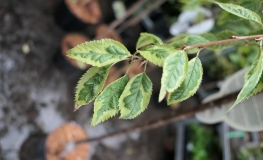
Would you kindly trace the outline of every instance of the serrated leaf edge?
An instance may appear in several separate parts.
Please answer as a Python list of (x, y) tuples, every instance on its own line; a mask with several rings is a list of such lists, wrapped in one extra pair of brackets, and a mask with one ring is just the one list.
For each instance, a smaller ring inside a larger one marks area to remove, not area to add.
[[(194, 95), (200, 86), (202, 81), (203, 73), (202, 63), (201, 62), (199, 58), (197, 57), (194, 59), (196, 60), (192, 59), (193, 60), (196, 62), (193, 62), (195, 66), (197, 59), (200, 63), (200, 67), (199, 70), (201, 74), (200, 75), (200, 80), (199, 78), (197, 83), (198, 85), (193, 88), (189, 93), (190, 93), (189, 95), (181, 99), (177, 100), (169, 101), (170, 97), (172, 93), (169, 93), (167, 100), (168, 98), (168, 105), (175, 103), (177, 103), (189, 98), (190, 97)], [(183, 95), (185, 91), (181, 94), (182, 95)], [(192, 72), (191, 75), (190, 77), (192, 76)], [(189, 80), (188, 85), (190, 82)], [(193, 72), (194, 70), (191, 71)], [(189, 66), (188, 67), (189, 69)]]
[[(78, 104), (77, 105), (78, 97), (77, 92), (78, 94), (83, 87), (79, 85), (83, 85), (87, 79), (85, 77), (87, 73), (88, 75), (89, 70), (91, 73), (91, 69), (100, 68), (102, 67), (92, 67), (90, 68), (82, 75), (77, 84), (74, 98), (75, 100), (75, 104), (74, 111), (75, 111), (80, 108), (80, 107), (89, 103), (95, 99), (102, 90), (105, 83), (107, 79), (109, 72), (109, 71), (113, 64), (112, 65), (108, 65), (110, 66), (108, 67), (104, 81), (100, 91), (98, 92), (96, 96), (92, 97), (94, 98), (89, 101), (84, 103)], [(97, 73), (92, 74), (94, 75)], [(88, 77), (90, 78), (93, 76)]]
[[(162, 62), (161, 59), (156, 63), (153, 61), (151, 60), (154, 58), (149, 59), (151, 58), (146, 58), (148, 57), (143, 54), (148, 54), (147, 52), (149, 52), (149, 54), (153, 54), (150, 52), (152, 51), (138, 50), (136, 51), (139, 53), (146, 59), (150, 62), (160, 67), (162, 67), (164, 63), (164, 61), (166, 57), (162, 59), (164, 60)], [(161, 49), (167, 49), (170, 53), (167, 57), (174, 52), (174, 50), (171, 46), (164, 44), (159, 44), (161, 45), (156, 45), (154, 46), (159, 46), (164, 47)], [(155, 58), (159, 58), (154, 55), (151, 56), (154, 56)]]
[(127, 51), (127, 55), (126, 59), (129, 56), (131, 56), (131, 54), (125, 46), (121, 43), (112, 39), (106, 38), (107, 39), (95, 40), (89, 41), (79, 44), (68, 50), (66, 56), (72, 59), (74, 59), (78, 61), (82, 62), (86, 64), (89, 64), (94, 66), (101, 67), (114, 63), (116, 63), (125, 59), (126, 58), (120, 59), (117, 61), (113, 61), (115, 62), (111, 61), (105, 62), (103, 64), (96, 62), (92, 62), (92, 61), (91, 59), (91, 63), (87, 63), (85, 59), (84, 61), (82, 58), (77, 58), (71, 55), (72, 54), (74, 53), (70, 53), (73, 49), (77, 49), (76, 48), (86, 44), (89, 45), (89, 43), (98, 43), (103, 45), (103, 43), (112, 42), (110, 43), (115, 43), (120, 46), (121, 46), (120, 48), (124, 50), (126, 53)]
[[(164, 86), (164, 79), (165, 77), (163, 76), (166, 69), (164, 68), (163, 67), (163, 72), (161, 80), (161, 87), (159, 95), (159, 97), (158, 101), (160, 102), (165, 98), (166, 92), (173, 92), (175, 90), (181, 85), (185, 78), (187, 74), (188, 66), (188, 58), (186, 52), (182, 50), (177, 50), (181, 52), (181, 51), (183, 52), (183, 56), (185, 56), (186, 62), (184, 68), (184, 73), (180, 80), (176, 83), (178, 84), (173, 87), (174, 88), (169, 88), (168, 90), (168, 88)], [(178, 53), (176, 51), (176, 53), (169, 55), (164, 62), (164, 66), (163, 64), (164, 67), (167, 62), (166, 61), (168, 58), (169, 60), (170, 55), (171, 57), (176, 54)]]
[[(135, 76), (131, 79), (130, 80), (127, 84), (123, 92), (124, 93), (125, 90), (128, 85), (128, 83), (134, 79), (138, 76), (142, 74), (144, 74), (146, 77), (151, 83), (151, 87), (149, 91), (149, 99), (148, 97), (146, 102), (145, 100), (145, 97), (143, 98), (141, 104), (139, 105), (145, 105), (143, 109), (139, 112), (133, 117), (128, 119), (130, 119), (134, 118), (140, 115), (147, 107), (150, 101), (150, 96), (151, 98), (153, 88), (152, 83), (149, 77), (143, 72), (144, 73), (141, 73)], [(129, 112), (131, 111), (127, 108), (126, 108), (124, 104), (122, 106), (123, 101), (125, 97), (124, 98), (124, 94), (123, 94), (122, 94), (119, 99), (119, 106), (120, 112), (121, 114), (120, 119), (126, 119), (128, 118), (124, 118), (130, 114), (124, 115), (123, 116), (124, 112)], [(129, 88), (129, 90), (127, 94), (128, 95), (132, 94), (131, 93)], [(142, 86), (142, 85), (139, 86), (143, 88)], [(143, 93), (144, 91), (142, 88)]]
[[(259, 15), (255, 13), (255, 12), (243, 7), (239, 5), (229, 3), (225, 3), (215, 2), (214, 3), (218, 4), (221, 8), (230, 13), (242, 18), (253, 21), (261, 25), (262, 26), (263, 26), (262, 21)], [(225, 8), (225, 7), (221, 5), (228, 5), (232, 6), (231, 5), (235, 7), (239, 7), (247, 11), (248, 12), (252, 12), (250, 13), (254, 15), (252, 16), (258, 17), (256, 18), (260, 21), (259, 22), (253, 19), (248, 18), (242, 15), (236, 14), (235, 12), (231, 12), (223, 8)]]
[(142, 36), (144, 36), (145, 35), (150, 37), (156, 40), (157, 40), (158, 44), (161, 45), (163, 44), (162, 40), (160, 38), (153, 34), (145, 32), (141, 33), (140, 32), (140, 36), (136, 44), (136, 49), (137, 51), (140, 47), (144, 47), (142, 46), (138, 47), (139, 44), (138, 44), (141, 37)]
[[(99, 102), (98, 103), (96, 98), (94, 105), (94, 114), (93, 114), (91, 126), (94, 126), (98, 124), (103, 122), (119, 113), (120, 109), (119, 111), (119, 107), (117, 110), (111, 109), (113, 110), (108, 110), (102, 113), (103, 114), (99, 117), (104, 117), (104, 118), (99, 120), (100, 121), (96, 120), (99, 118), (97, 116), (95, 120), (95, 115), (94, 117), (95, 113), (100, 109), (98, 109), (95, 107)], [(110, 84), (99, 94), (97, 98), (99, 98), (99, 97), (103, 92), (104, 91), (108, 88), (112, 86), (114, 83), (118, 83), (120, 80), (126, 76), (128, 80), (129, 80), (127, 75), (125, 73), (125, 75), (119, 78)], [(109, 114), (106, 117), (106, 119), (105, 117), (104, 113), (105, 114)], [(126, 84), (127, 86), (128, 81)]]
[[(257, 81), (254, 86), (254, 88), (253, 86), (254, 90), (250, 93), (244, 98), (243, 98), (238, 101), (237, 101), (245, 86), (247, 86), (246, 84), (248, 83), (249, 79), (248, 80), (244, 85), (237, 98), (235, 102), (227, 111), (228, 112), (232, 109), (239, 103), (240, 103), (254, 95), (253, 92), (254, 94), (255, 88), (256, 88), (261, 78), (263, 70), (261, 70), (259, 75), (258, 76)], [(262, 61), (263, 59), (263, 51), (261, 48), (259, 61), (260, 63), (260, 59)], [(260, 69), (257, 63), (257, 68), (255, 69)], [(261, 63), (262, 67), (261, 65), (262, 69), (263, 67), (263, 62), (261, 62), (262, 64)], [(251, 78), (253, 75), (250, 77)], [(257, 93), (256, 91), (255, 94)]]

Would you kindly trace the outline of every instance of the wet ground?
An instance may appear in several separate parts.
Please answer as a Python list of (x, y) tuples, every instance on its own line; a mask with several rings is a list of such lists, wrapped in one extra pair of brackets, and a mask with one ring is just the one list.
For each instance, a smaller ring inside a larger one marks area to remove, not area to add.
[[(122, 128), (126, 128), (133, 125), (139, 124), (143, 121), (157, 118), (170, 112), (169, 107), (161, 108), (156, 106), (155, 102), (151, 102), (147, 110), (140, 116), (134, 120), (127, 121), (118, 119), (117, 117), (95, 127), (89, 127), (92, 113), (92, 104), (81, 108), (77, 112), (73, 113), (74, 99), (74, 88), (78, 79), (84, 72), (76, 69), (70, 70), (60, 67), (54, 61), (54, 57), (59, 51), (61, 39), (65, 33), (54, 21), (53, 14), (56, 6), (60, 0), (1, 0), (0, 3), (0, 160), (19, 160), (18, 153), (22, 144), (28, 136), (37, 133), (48, 134), (62, 124), (69, 121), (75, 121), (86, 129), (90, 137), (94, 137), (112, 132)], [(163, 141), (167, 135), (168, 127), (162, 127), (157, 129), (139, 133), (133, 133), (128, 135), (110, 138), (98, 143), (92, 143), (92, 149), (90, 159), (97, 160), (102, 160), (106, 159), (111, 160), (121, 159), (154, 160), (165, 159), (165, 153), (163, 147)]]

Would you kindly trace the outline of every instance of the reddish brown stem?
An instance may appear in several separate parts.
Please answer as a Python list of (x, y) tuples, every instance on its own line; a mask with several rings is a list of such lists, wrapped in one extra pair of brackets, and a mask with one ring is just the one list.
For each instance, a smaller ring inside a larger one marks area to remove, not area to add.
[(191, 109), (184, 112), (178, 113), (173, 113), (169, 115), (156, 120), (150, 121), (145, 123), (141, 125), (136, 126), (126, 129), (118, 131), (108, 134), (98, 137), (88, 139), (77, 142), (78, 143), (83, 143), (90, 142), (99, 141), (103, 139), (115, 136), (126, 134), (137, 131), (138, 132), (140, 132), (146, 130), (157, 128), (161, 126), (166, 125), (170, 123), (186, 119), (187, 118), (194, 116), (197, 112), (203, 111), (209, 108), (213, 108), (213, 107), (222, 105), (230, 102), (236, 99), (237, 96), (239, 92), (235, 92), (235, 93), (230, 94), (223, 97), (214, 101), (203, 104), (193, 107), (195, 109)]
[(210, 46), (224, 44), (232, 42), (244, 40), (255, 39), (255, 40), (262, 39), (263, 37), (263, 35), (254, 35), (250, 36), (231, 36), (230, 39), (222, 40), (213, 42), (209, 42), (202, 44), (198, 44), (190, 46), (183, 46), (182, 48), (183, 50), (187, 50), (195, 48), (204, 48)]

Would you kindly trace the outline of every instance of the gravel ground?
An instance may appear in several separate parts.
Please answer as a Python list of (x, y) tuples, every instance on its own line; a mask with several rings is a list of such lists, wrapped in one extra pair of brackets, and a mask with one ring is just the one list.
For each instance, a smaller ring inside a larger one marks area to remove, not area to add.
[[(65, 33), (55, 23), (53, 19), (53, 11), (60, 0), (1, 0), (0, 3), (0, 103), (0, 160), (19, 160), (18, 153), (22, 144), (28, 136), (37, 133), (48, 134), (62, 124), (69, 121), (75, 121), (84, 127), (87, 131), (90, 137), (94, 137), (115, 131), (121, 128), (126, 128), (132, 125), (138, 124), (145, 120), (153, 119), (169, 112), (169, 108), (163, 109), (152, 107), (156, 104), (152, 102), (147, 111), (134, 120), (128, 121), (121, 120), (114, 118), (109, 121), (95, 127), (89, 127), (92, 111), (92, 104), (82, 108), (74, 113), (72, 112), (74, 104), (73, 93), (74, 87), (78, 79), (83, 72), (76, 69), (69, 73), (60, 70), (54, 62), (53, 57), (59, 50), (61, 38)], [(107, 159), (112, 160), (121, 159), (130, 160), (156, 160), (163, 159), (164, 155), (162, 147), (163, 139), (166, 137), (167, 127), (162, 127), (157, 129), (141, 133), (133, 133), (128, 135), (110, 138), (98, 143), (92, 143), (92, 147), (90, 159), (99, 160)]]

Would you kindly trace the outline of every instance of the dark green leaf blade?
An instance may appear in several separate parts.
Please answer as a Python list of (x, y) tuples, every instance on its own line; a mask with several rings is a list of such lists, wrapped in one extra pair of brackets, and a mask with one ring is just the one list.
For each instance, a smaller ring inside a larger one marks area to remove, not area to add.
[(216, 36), (217, 35), (215, 35), (212, 33), (204, 33), (199, 36), (201, 36), (211, 42), (216, 41), (218, 40)]
[[(228, 30), (224, 30), (216, 34), (208, 33), (203, 34), (199, 35), (201, 36), (210, 41), (210, 42), (222, 40), (228, 39), (232, 36), (238, 36), (238, 34), (232, 31)], [(207, 47), (205, 48), (212, 50), (221, 50), (232, 47), (232, 46), (244, 43), (245, 42), (239, 41), (234, 41), (236, 42), (226, 43), (228, 44), (215, 45)]]
[(175, 53), (172, 54), (168, 56), (165, 60), (163, 67), (163, 72), (161, 80), (161, 88), (159, 96), (159, 102), (162, 101), (165, 96), (166, 92), (171, 92), (177, 89), (182, 83), (185, 78), (187, 73), (188, 63), (188, 58), (185, 51), (181, 50), (176, 50)]
[(200, 85), (202, 80), (203, 72), (202, 65), (200, 59), (197, 57), (188, 62), (188, 68), (187, 75), (185, 79), (178, 89), (168, 94), (168, 102), (169, 106), (171, 104), (180, 102), (190, 97), (195, 94), (198, 89)]
[(71, 49), (67, 52), (67, 56), (74, 59), (78, 60), (82, 62), (90, 64), (94, 66), (100, 67), (115, 63), (121, 61), (125, 59), (131, 55), (129, 51), (122, 44), (117, 41), (116, 41), (109, 39), (105, 39), (101, 40), (93, 41), (88, 42), (78, 45)]
[(159, 45), (163, 44), (162, 40), (158, 37), (152, 34), (148, 33), (141, 33), (136, 45), (136, 49), (138, 49), (147, 45), (149, 45), (154, 44)]
[(75, 110), (76, 110), (81, 106), (87, 104), (93, 100), (101, 91), (107, 78), (111, 65), (107, 65), (109, 66), (99, 67), (93, 67), (88, 70), (81, 78), (78, 83), (77, 88), (75, 95)]
[[(196, 35), (191, 35), (181, 34), (183, 35), (178, 35), (179, 38), (172, 38), (174, 39), (169, 41), (168, 45), (173, 47), (174, 48), (178, 49), (186, 45), (187, 46), (189, 46), (199, 44), (203, 44), (207, 42), (208, 42), (208, 40), (200, 36)], [(187, 53), (191, 54), (196, 53), (197, 53), (199, 49), (197, 48), (193, 49), (187, 50)]]
[(115, 81), (106, 87), (100, 94), (96, 99), (94, 105), (94, 112), (92, 121), (91, 125), (94, 126), (98, 124), (99, 123), (103, 122), (113, 116), (117, 114), (119, 111), (118, 101), (125, 87), (129, 80), (127, 75), (124, 75), (124, 76)]
[(150, 45), (152, 46), (147, 46), (146, 48), (142, 50), (138, 50), (139, 53), (146, 59), (154, 64), (155, 64), (161, 67), (162, 66), (163, 66), (164, 61), (167, 56), (174, 52), (174, 49), (168, 46), (164, 45)]
[(120, 118), (125, 119), (133, 119), (146, 109), (149, 103), (150, 98), (152, 93), (152, 83), (151, 81), (145, 73), (140, 73), (132, 78), (128, 83), (125, 88), (119, 100), (119, 105), (121, 114)]

